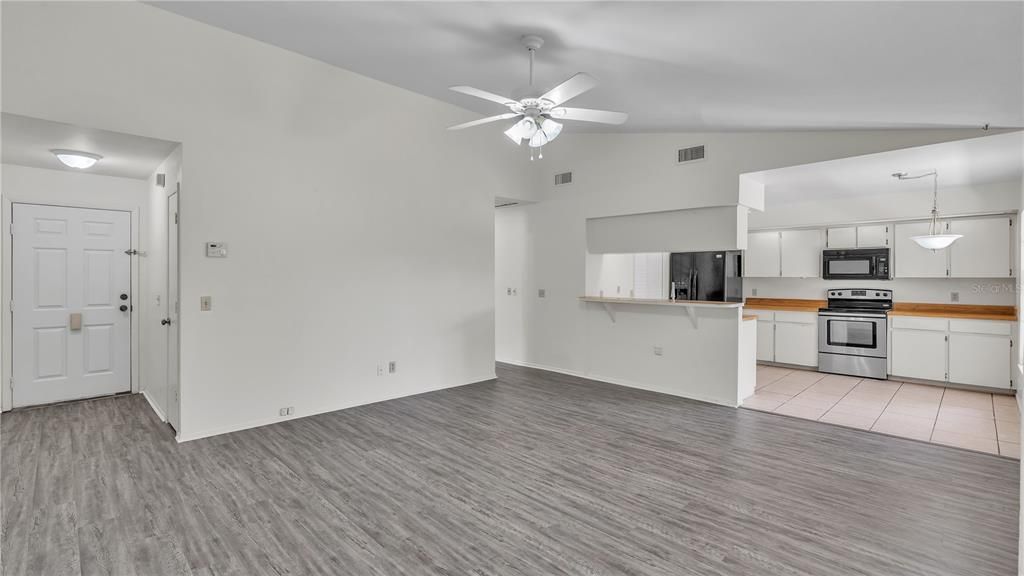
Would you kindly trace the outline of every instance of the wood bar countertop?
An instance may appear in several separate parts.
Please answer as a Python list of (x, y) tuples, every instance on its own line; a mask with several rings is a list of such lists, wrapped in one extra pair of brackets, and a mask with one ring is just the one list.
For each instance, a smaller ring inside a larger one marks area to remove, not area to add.
[(606, 304), (629, 304), (648, 305), (671, 306), (694, 307), (712, 307), (739, 308), (745, 305), (741, 302), (705, 301), (681, 300), (657, 299), (622, 298), (591, 296), (580, 296), (579, 299), (585, 302), (592, 302)]
[[(1017, 314), (1015, 306), (978, 305), (968, 304), (944, 304), (930, 303), (896, 302), (890, 315), (897, 316), (942, 317), (960, 319), (971, 319), (1013, 321), (1017, 321)], [(744, 308), (780, 311), (816, 312), (819, 308), (827, 306), (826, 300), (770, 298), (747, 298)]]

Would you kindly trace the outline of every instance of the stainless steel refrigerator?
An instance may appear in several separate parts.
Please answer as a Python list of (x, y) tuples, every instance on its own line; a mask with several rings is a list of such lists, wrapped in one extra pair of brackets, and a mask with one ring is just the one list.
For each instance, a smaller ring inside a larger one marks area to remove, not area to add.
[(742, 251), (710, 251), (706, 252), (672, 253), (670, 257), (669, 291), (672, 298), (681, 300), (732, 301), (741, 302), (743, 298), (742, 277)]

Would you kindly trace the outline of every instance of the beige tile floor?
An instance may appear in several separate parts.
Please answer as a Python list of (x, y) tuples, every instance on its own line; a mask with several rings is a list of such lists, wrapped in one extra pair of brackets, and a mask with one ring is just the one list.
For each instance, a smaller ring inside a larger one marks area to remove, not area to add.
[(1011, 457), (1020, 459), (1020, 417), (1015, 397), (894, 381), (882, 381), (771, 366), (759, 365), (757, 369), (757, 385), (755, 394), (744, 401), (743, 407), (856, 428)]

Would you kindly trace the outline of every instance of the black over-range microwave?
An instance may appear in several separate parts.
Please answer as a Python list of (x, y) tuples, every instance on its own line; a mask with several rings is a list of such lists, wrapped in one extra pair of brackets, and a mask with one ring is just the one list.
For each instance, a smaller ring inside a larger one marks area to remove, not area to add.
[(867, 249), (827, 249), (822, 251), (822, 270), (824, 279), (849, 280), (890, 280), (890, 248), (869, 248)]

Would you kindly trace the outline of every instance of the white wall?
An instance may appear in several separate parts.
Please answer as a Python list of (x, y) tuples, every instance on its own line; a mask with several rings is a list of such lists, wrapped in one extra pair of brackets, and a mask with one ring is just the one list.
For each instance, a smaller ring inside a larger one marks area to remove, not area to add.
[[(132, 245), (139, 247), (146, 235), (146, 222), (144, 216), (149, 208), (146, 181), (59, 170), (52, 170), (4, 164), (0, 173), (0, 192), (3, 198), (3, 214), (0, 220), (0, 236), (3, 240), (3, 262), (10, 263), (11, 247), (9, 229), (11, 203), (29, 203), (132, 211)], [(138, 389), (140, 381), (139, 365), (140, 351), (145, 341), (141, 338), (140, 321), (132, 325), (132, 339), (136, 354), (133, 359), (133, 389)], [(135, 257), (132, 271), (133, 303), (137, 307), (143, 298), (141, 284), (145, 263)], [(11, 271), (8, 266), (3, 266), (3, 295), (0, 301), (7, 302), (11, 297)], [(11, 407), (10, 386), (2, 386), (2, 405), (5, 410)], [(10, 343), (10, 314), (4, 314), (3, 343)], [(3, 366), (9, 370), (11, 363), (11, 349), (6, 344), (2, 349)], [(4, 380), (10, 377), (4, 373)]]
[[(189, 183), (181, 198), (181, 437), (187, 439), (277, 421), (280, 407), (295, 406), (295, 417), (487, 379), (494, 376), (494, 196), (522, 198), (528, 159), (490, 130), (447, 132), (445, 127), (477, 117), (467, 111), (139, 3), (7, 3), (2, 8), (2, 100), (6, 112), (181, 142)], [(225, 259), (205, 259), (202, 248), (205, 241), (226, 241), (231, 254)], [(375, 365), (388, 360), (398, 361), (398, 374), (378, 378)], [(205, 294), (213, 297), (214, 310), (201, 314), (198, 300)]]
[[(521, 238), (503, 238), (498, 241), (527, 247), (522, 274), (524, 281), (518, 306), (523, 320), (520, 325), (498, 326), (499, 332), (510, 330), (505, 339), (527, 341), (518, 358), (509, 353), (498, 356), (506, 360), (586, 374), (591, 337), (587, 335), (586, 306), (577, 300), (596, 279), (587, 277), (586, 218), (732, 204), (739, 202), (739, 174), (756, 171), (981, 135), (981, 130), (928, 130), (918, 131), (782, 132), (681, 134), (585, 135), (566, 133), (546, 151), (544, 160), (538, 164), (539, 202), (515, 207), (526, 221), (524, 226), (499, 228), (499, 233), (529, 235)], [(690, 164), (676, 165), (676, 149), (699, 144), (705, 144), (708, 159)], [(573, 170), (573, 185), (554, 187), (553, 174)], [(508, 299), (497, 300), (499, 318)], [(546, 299), (536, 298), (538, 287), (546, 290)]]
[[(146, 218), (148, 222), (144, 245), (146, 269), (142, 282), (145, 299), (141, 303), (141, 314), (144, 345), (142, 352), (142, 390), (161, 416), (166, 420), (171, 405), (173, 392), (168, 386), (168, 329), (159, 322), (168, 316), (167, 289), (168, 268), (167, 255), (167, 197), (176, 191), (182, 176), (182, 147), (178, 146), (161, 164), (147, 180), (149, 203)], [(156, 185), (156, 174), (165, 174), (165, 183), (163, 187)]]
[[(751, 211), (747, 225), (751, 229), (784, 227), (814, 226), (876, 220), (921, 219), (929, 217), (932, 204), (931, 189), (890, 194), (867, 194), (860, 196), (777, 204), (772, 202), (770, 191), (766, 193), (766, 207), (764, 212)], [(1010, 181), (967, 187), (945, 188), (939, 190), (939, 206), (941, 214), (945, 216), (1013, 212), (1021, 207), (1019, 183)]]

